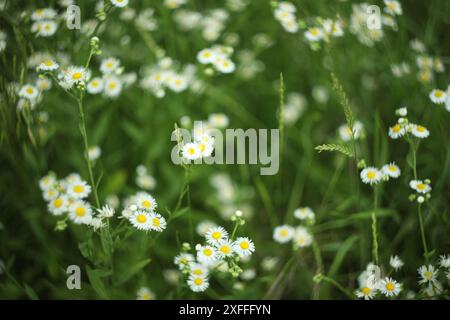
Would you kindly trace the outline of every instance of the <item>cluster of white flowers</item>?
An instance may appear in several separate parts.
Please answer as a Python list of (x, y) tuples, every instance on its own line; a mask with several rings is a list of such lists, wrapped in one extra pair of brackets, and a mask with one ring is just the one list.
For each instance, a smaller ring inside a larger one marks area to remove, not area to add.
[(225, 27), (225, 25), (229, 17), (227, 10), (216, 8), (218, 9), (213, 9), (204, 14), (196, 11), (186, 10), (182, 9), (177, 11), (174, 15), (174, 19), (177, 24), (179, 28), (185, 31), (196, 30), (201, 30), (203, 38), (208, 41), (216, 41), (220, 36)]
[(28, 105), (30, 109), (34, 109), (36, 105), (42, 98), (41, 92), (37, 87), (38, 83), (34, 84), (26, 84), (21, 87), (18, 93), (19, 98), (18, 102), (17, 107), (19, 110), (23, 110)]
[(402, 63), (395, 64), (391, 64), (391, 70), (394, 76), (398, 78), (401, 78), (410, 74), (411, 73), (411, 69), (410, 65), (406, 62), (400, 62)]
[[(189, 243), (184, 245), (184, 252), (175, 257), (174, 262), (178, 267), (187, 277), (187, 283), (190, 289), (195, 292), (204, 292), (209, 286), (209, 275), (215, 270), (232, 273), (233, 277), (237, 277), (242, 273), (242, 269), (238, 266), (238, 262), (243, 259), (247, 259), (252, 255), (255, 250), (255, 246), (252, 240), (247, 237), (238, 237), (235, 239), (230, 238), (228, 233), (223, 227), (217, 226), (208, 229), (205, 234), (206, 243), (196, 245), (196, 255), (189, 253), (190, 247)], [(240, 217), (240, 213), (238, 210), (233, 218), (238, 219), (236, 223), (240, 223), (244, 221)]]
[(312, 209), (308, 207), (302, 207), (294, 210), (294, 217), (300, 220), (307, 225), (301, 225), (294, 227), (290, 225), (286, 224), (275, 227), (273, 234), (273, 238), (276, 242), (281, 243), (287, 243), (292, 241), (295, 249), (300, 248), (307, 247), (311, 245), (313, 241), (313, 236), (307, 227), (315, 223), (315, 215)]
[[(426, 49), (423, 43), (416, 39), (411, 44), (411, 48), (418, 54), (416, 57), (416, 64), (418, 68), (417, 79), (422, 83), (427, 84), (432, 82), (435, 77), (434, 73), (442, 73), (445, 71), (445, 67), (441, 58), (436, 57), (432, 57), (426, 53)], [(435, 97), (439, 100), (440, 96)]]
[[(362, 299), (369, 300), (373, 299), (379, 292), (386, 297), (395, 297), (399, 295), (402, 290), (402, 285), (395, 280), (391, 277), (387, 276), (383, 278), (381, 275), (381, 269), (377, 266), (371, 263), (369, 263), (366, 268), (366, 270), (362, 272), (358, 278), (359, 289), (355, 293), (357, 297)], [(402, 261), (397, 257), (393, 259), (397, 265), (402, 264)]]
[(288, 125), (293, 125), (302, 115), (306, 108), (308, 103), (306, 99), (303, 94), (295, 92), (290, 92), (287, 96), (286, 102), (282, 110), (281, 116), (284, 123)]
[(440, 272), (440, 268), (442, 269), (442, 273), (445, 274), (446, 281), (449, 281), (450, 277), (450, 255), (441, 255), (439, 260), (438, 267), (436, 267), (430, 264), (422, 266), (418, 268), (419, 279), (418, 284), (424, 287), (422, 289), (425, 295), (429, 297), (433, 297), (439, 295), (443, 293), (443, 285), (439, 280)]
[(390, 163), (383, 165), (381, 169), (376, 168), (372, 166), (365, 167), (360, 173), (360, 177), (363, 183), (373, 185), (377, 184), (382, 181), (387, 181), (391, 178), (395, 179), (399, 177), (401, 173), (400, 169), (394, 162), (390, 162)]
[(279, 21), (285, 30), (290, 33), (295, 33), (299, 30), (299, 26), (296, 15), (297, 8), (290, 2), (281, 1), (283, 2), (276, 3), (274, 13), (275, 18)]
[(33, 21), (31, 28), (31, 32), (35, 33), (37, 37), (38, 36), (45, 37), (49, 37), (54, 35), (58, 28), (58, 24), (55, 20), (57, 13), (54, 9), (50, 8), (41, 8), (32, 12), (31, 16), (31, 20)]
[(265, 64), (261, 61), (256, 59), (254, 51), (250, 50), (242, 50), (237, 53), (237, 57), (238, 63), (237, 73), (242, 79), (247, 80), (254, 78), (256, 74), (262, 72), (265, 68)]
[(208, 65), (212, 65), (218, 72), (227, 74), (228, 73), (232, 73), (236, 68), (235, 63), (229, 58), (233, 52), (233, 48), (225, 46), (220, 45), (216, 45), (210, 48), (206, 48), (202, 50), (197, 53), (197, 60), (202, 64)]
[(397, 123), (389, 128), (389, 136), (393, 139), (397, 139), (405, 136), (407, 139), (411, 135), (417, 138), (422, 139), (427, 138), (430, 134), (428, 129), (421, 125), (410, 123), (407, 117), (407, 109), (408, 108), (404, 107), (396, 110), (396, 115), (399, 117)]
[(304, 33), (305, 38), (310, 44), (312, 49), (318, 49), (317, 44), (322, 41), (329, 41), (331, 37), (342, 37), (344, 34), (342, 21), (338, 19), (334, 20), (332, 19), (328, 19), (316, 18), (315, 20), (317, 21), (315, 26), (307, 28), (307, 29)]
[(135, 228), (139, 230), (150, 231), (162, 232), (166, 228), (167, 224), (166, 219), (161, 215), (155, 211), (157, 207), (157, 203), (154, 197), (149, 194), (149, 193), (141, 191), (130, 197), (125, 200), (124, 208), (122, 211), (122, 216), (127, 219)]
[(423, 203), (431, 198), (431, 194), (430, 193), (432, 189), (431, 185), (431, 180), (429, 179), (426, 179), (422, 180), (411, 180), (409, 184), (410, 188), (414, 190), (416, 192), (408, 197), (411, 201), (415, 201), (416, 200), (419, 204)]
[(156, 181), (154, 177), (152, 175), (148, 174), (148, 172), (147, 168), (143, 165), (139, 165), (136, 169), (137, 176), (136, 177), (135, 181), (137, 186), (143, 189), (148, 190), (153, 190), (156, 186)]
[(347, 124), (342, 124), (338, 129), (339, 136), (341, 140), (347, 142), (352, 140), (352, 133), (354, 139), (357, 140), (363, 137), (364, 135), (364, 128), (363, 124), (359, 121), (355, 121), (353, 124), (353, 133), (352, 131)]
[(168, 57), (165, 57), (161, 59), (154, 65), (144, 70), (144, 75), (140, 82), (142, 88), (151, 92), (157, 97), (160, 98), (164, 97), (167, 89), (177, 93), (184, 91), (190, 88), (195, 92), (200, 92), (202, 88), (202, 84), (195, 78), (196, 67), (193, 65), (188, 65), (183, 68), (181, 72), (177, 72), (179, 69), (178, 64)]
[[(55, 216), (61, 216), (67, 213), (70, 220), (77, 224), (83, 224), (91, 226), (96, 230), (104, 226), (104, 219), (111, 218), (114, 214), (114, 209), (107, 205), (94, 211), (90, 203), (86, 200), (92, 190), (91, 186), (81, 179), (80, 175), (76, 173), (72, 173), (63, 179), (58, 179), (54, 173), (50, 173), (39, 180), (39, 185), (43, 193), (43, 197), (48, 203), (48, 211)], [(64, 230), (66, 226), (66, 218), (58, 222), (56, 230)]]
[(397, 31), (397, 24), (395, 17), (402, 14), (401, 4), (398, 1), (384, 0), (385, 5), (384, 9), (385, 13), (381, 17), (379, 22), (375, 12), (370, 9), (370, 5), (366, 3), (354, 4), (352, 7), (352, 14), (350, 20), (350, 25), (349, 29), (351, 33), (355, 34), (361, 43), (367, 46), (372, 46), (383, 38), (384, 34), (383, 27), (389, 27)]

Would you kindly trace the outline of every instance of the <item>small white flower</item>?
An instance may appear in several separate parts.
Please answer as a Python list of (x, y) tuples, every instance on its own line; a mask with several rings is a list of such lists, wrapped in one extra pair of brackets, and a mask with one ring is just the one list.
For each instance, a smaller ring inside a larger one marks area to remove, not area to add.
[(255, 250), (255, 246), (253, 242), (253, 241), (246, 237), (240, 237), (235, 240), (235, 241), (233, 245), (233, 250), (239, 254), (237, 255), (243, 256), (247, 256), (252, 254)]
[(301, 220), (314, 219), (315, 215), (312, 209), (308, 207), (301, 207), (303, 208), (298, 208), (294, 210), (294, 217), (295, 217)]
[(47, 59), (40, 63), (37, 68), (36, 68), (38, 72), (41, 71), (53, 71), (59, 68), (59, 65), (52, 59)]
[(221, 113), (213, 113), (208, 116), (208, 124), (213, 127), (216, 128), (225, 128), (227, 127), (229, 123), (229, 119), (225, 114)]
[(186, 143), (182, 148), (182, 156), (186, 159), (191, 160), (195, 160), (201, 158), (202, 154), (199, 147), (198, 143)]
[(427, 138), (430, 134), (430, 133), (427, 128), (424, 127), (420, 125), (412, 124), (411, 127), (411, 132), (415, 137), (420, 138)]
[(88, 152), (88, 157), (90, 161), (94, 161), (96, 160), (100, 157), (101, 153), (101, 148), (98, 146), (90, 146)]
[(356, 291), (355, 293), (358, 298), (364, 298), (365, 300), (369, 300), (373, 299), (375, 295), (377, 290), (373, 288), (367, 287), (369, 286), (364, 286), (357, 290)]
[(235, 63), (228, 58), (219, 57), (221, 58), (215, 58), (214, 65), (215, 67), (219, 72), (224, 73), (226, 74), (231, 73), (236, 69)]
[(88, 224), (89, 225), (96, 231), (104, 226), (104, 224), (101, 218), (95, 217), (93, 217)]
[(87, 92), (91, 94), (97, 94), (103, 91), (104, 87), (104, 84), (103, 79), (102, 79), (98, 77), (94, 77), (96, 78), (92, 78), (87, 85)]
[(419, 284), (425, 284), (429, 283), (431, 284), (437, 282), (437, 280), (438, 270), (433, 267), (435, 266), (430, 265), (426, 266), (424, 265), (417, 269), (420, 277)]
[(396, 271), (397, 271), (403, 267), (404, 263), (397, 255), (390, 257), (390, 266)]
[(214, 222), (207, 220), (201, 222), (197, 225), (196, 230), (197, 234), (203, 237), (205, 237), (208, 232), (212, 229), (217, 227), (217, 226)]
[(91, 207), (88, 202), (87, 202), (80, 200), (76, 200), (74, 203), (70, 204), (69, 211), (69, 216), (72, 221), (77, 224), (88, 224), (91, 222), (92, 216), (92, 211)]
[(197, 260), (201, 263), (208, 265), (210, 265), (216, 262), (217, 258), (217, 250), (213, 247), (209, 245), (204, 245), (206, 246), (199, 246), (197, 249)]
[(55, 197), (48, 202), (48, 209), (53, 215), (58, 216), (68, 211), (69, 206), (69, 202), (67, 197), (63, 195)]
[(373, 167), (367, 167), (361, 171), (360, 176), (363, 183), (372, 185), (375, 184), (379, 183), (381, 181), (382, 175), (380, 171), (377, 168)]
[(57, 23), (52, 20), (41, 20), (43, 21), (38, 21), (33, 23), (31, 29), (32, 32), (35, 32), (37, 36), (48, 37), (54, 35), (57, 30)]
[(431, 101), (436, 104), (443, 104), (445, 103), (447, 99), (447, 95), (445, 91), (438, 89), (433, 89), (429, 96)]
[(309, 246), (313, 243), (313, 238), (309, 231), (304, 227), (300, 226), (299, 226), (295, 228), (295, 229), (293, 237), (294, 244), (300, 248)]
[(115, 213), (115, 209), (109, 205), (107, 205), (109, 204), (105, 205), (101, 208), (97, 209), (97, 213), (98, 212), (100, 217), (105, 218), (109, 218), (113, 217)]
[(382, 173), (392, 178), (397, 178), (400, 176), (401, 172), (400, 168), (393, 162), (387, 164), (382, 167)]
[(35, 87), (31, 85), (27, 84), (22, 87), (19, 92), (19, 96), (27, 99), (31, 101), (35, 100), (37, 98), (39, 94), (39, 90)]
[(440, 267), (445, 268), (450, 268), (450, 255), (441, 255), (440, 258), (439, 263)]
[(131, 215), (130, 220), (133, 226), (139, 230), (150, 230), (152, 225), (151, 224), (151, 219), (150, 214), (143, 210), (138, 210)]
[(137, 295), (136, 299), (139, 300), (154, 300), (156, 296), (155, 295), (151, 290), (146, 287), (142, 287), (137, 291)]
[(47, 201), (53, 200), (54, 199), (59, 195), (59, 191), (55, 188), (50, 188), (48, 189), (43, 191), (43, 198)]
[(196, 276), (208, 277), (208, 272), (209, 272), (208, 268), (201, 264), (193, 262), (192, 261), (189, 265), (190, 274)]
[[(347, 124), (344, 124), (340, 126), (338, 130), (340, 138), (344, 141), (351, 141), (352, 137), (352, 131), (348, 126)], [(358, 139), (360, 138), (363, 131), (363, 126), (361, 122), (359, 121), (355, 121), (353, 125), (353, 135), (354, 139)]]
[(120, 65), (120, 61), (117, 59), (113, 57), (112, 57), (102, 60), (100, 67), (100, 71), (105, 74), (109, 74), (112, 73), (118, 69)]
[(157, 205), (157, 203), (154, 197), (153, 197), (148, 193), (144, 192), (140, 192), (136, 195), (135, 199), (136, 205), (140, 208), (152, 212), (156, 209)]
[(273, 236), (274, 240), (279, 243), (284, 243), (288, 242), (293, 239), (294, 233), (294, 228), (288, 225), (280, 225), (282, 226), (278, 226), (274, 229)]
[(224, 240), (220, 240), (216, 245), (216, 250), (217, 248), (216, 254), (219, 259), (224, 259), (222, 258), (228, 257), (232, 255), (234, 251), (233, 248), (233, 242), (230, 240), (226, 239)]
[(84, 84), (87, 79), (88, 72), (87, 71), (84, 67), (72, 66), (70, 66), (67, 70), (64, 75), (64, 82), (70, 87), (74, 85), (75, 84)]
[(109, 97), (114, 98), (120, 95), (120, 94), (122, 90), (122, 83), (120, 79), (114, 76), (109, 76), (105, 78), (104, 90), (104, 94)]
[(80, 181), (75, 181), (71, 183), (69, 183), (67, 190), (68, 195), (73, 198), (78, 199), (82, 199), (87, 197), (90, 193), (92, 188), (85, 181), (79, 180)]
[(41, 9), (36, 9), (31, 15), (31, 20), (36, 21), (47, 19), (51, 19), (55, 18), (57, 14), (55, 10), (51, 8), (39, 8)]
[(216, 52), (213, 50), (209, 48), (207, 48), (202, 50), (197, 53), (197, 59), (201, 64), (205, 64), (212, 63), (216, 60), (217, 56)]
[(168, 88), (175, 92), (181, 92), (187, 89), (189, 84), (186, 78), (187, 77), (185, 77), (181, 75), (175, 74), (168, 80), (166, 84), (167, 84)]
[(391, 127), (389, 127), (389, 135), (392, 139), (396, 139), (403, 136), (406, 132), (405, 127), (397, 123), (397, 124)]
[(228, 238), (228, 233), (223, 227), (217, 226), (219, 227), (215, 227), (208, 230), (205, 237), (207, 242), (212, 245), (215, 245), (219, 243), (219, 241), (223, 240)]
[(400, 108), (396, 110), (396, 114), (401, 117), (406, 117), (408, 112), (407, 113), (407, 108), (405, 107), (401, 107), (403, 108)]
[(46, 77), (41, 77), (43, 78), (39, 78), (36, 82), (36, 85), (40, 91), (46, 91), (52, 88), (52, 84), (51, 80)]
[(395, 0), (384, 0), (385, 7), (384, 10), (387, 13), (394, 16), (395, 15), (402, 15), (402, 8), (400, 2), (399, 2)]
[(111, 3), (115, 6), (121, 8), (125, 7), (128, 4), (129, 0), (111, 0)]
[(309, 41), (314, 42), (320, 41), (320, 40), (324, 38), (324, 34), (323, 30), (317, 27), (312, 27), (314, 28), (310, 28), (305, 32), (305, 36)]
[(40, 188), (44, 191), (49, 189), (53, 187), (56, 182), (56, 177), (52, 174), (48, 174), (40, 179), (39, 184)]
[(191, 275), (188, 280), (188, 282), (187, 282), (190, 288), (193, 292), (202, 292), (206, 290), (208, 288), (209, 284), (208, 279), (205, 277), (193, 275)]
[(195, 261), (194, 255), (186, 253), (181, 253), (174, 258), (174, 262), (179, 268), (181, 270), (185, 269), (191, 263)]
[(162, 232), (166, 227), (167, 224), (165, 218), (160, 215), (161, 214), (156, 213), (152, 212), (154, 213), (150, 213), (150, 225), (151, 229), (158, 232)]
[(387, 278), (382, 279), (379, 284), (379, 290), (387, 297), (391, 297), (396, 296), (402, 291), (401, 284), (389, 277), (385, 277)]
[(419, 193), (425, 194), (430, 192), (432, 190), (431, 186), (427, 183), (426, 183), (421, 180), (411, 180), (409, 184), (411, 188), (415, 190)]

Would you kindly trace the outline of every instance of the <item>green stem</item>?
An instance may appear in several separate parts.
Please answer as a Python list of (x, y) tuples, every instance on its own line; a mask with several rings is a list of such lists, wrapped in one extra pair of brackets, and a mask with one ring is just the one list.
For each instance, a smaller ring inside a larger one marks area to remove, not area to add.
[(335, 280), (324, 275), (322, 275), (322, 280), (329, 283), (334, 286), (343, 293), (350, 299), (354, 299), (354, 296), (347, 290), (341, 285), (336, 281)]
[(374, 207), (373, 211), (371, 215), (372, 221), (372, 230), (373, 250), (373, 257), (374, 261), (377, 266), (379, 265), (378, 249), (377, 232), (377, 220), (376, 215), (377, 205), (378, 189), (376, 185), (374, 188)]
[(422, 213), (421, 204), (419, 204), (418, 207), (418, 215), (420, 228), (422, 243), (424, 251), (424, 255), (427, 265), (429, 262), (429, 254), (427, 245), (426, 240), (425, 234), (424, 221)]

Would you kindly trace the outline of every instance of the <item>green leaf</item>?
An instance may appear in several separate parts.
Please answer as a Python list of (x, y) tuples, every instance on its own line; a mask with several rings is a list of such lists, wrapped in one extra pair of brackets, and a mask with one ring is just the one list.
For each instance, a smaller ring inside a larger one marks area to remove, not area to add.
[(328, 277), (333, 278), (335, 274), (336, 274), (343, 262), (346, 255), (359, 237), (357, 235), (353, 235), (353, 236), (348, 237), (342, 244), (336, 254), (330, 267), (329, 271), (327, 275)]
[(86, 266), (87, 275), (92, 288), (98, 294), (101, 299), (109, 299), (107, 291), (103, 281), (102, 278), (112, 274), (109, 272), (98, 269), (92, 269), (88, 266)]
[(31, 287), (26, 284), (25, 283), (24, 288), (25, 292), (29, 299), (34, 300), (39, 300), (39, 299), (36, 293)]
[(106, 255), (109, 257), (112, 255), (113, 251), (113, 240), (111, 236), (111, 234), (108, 228), (104, 227), (106, 228), (101, 228), (100, 235), (102, 247)]
[(130, 267), (127, 267), (127, 268), (126, 272), (121, 273), (120, 277), (119, 277), (115, 283), (116, 286), (119, 286), (123, 284), (133, 277), (134, 275), (140, 271), (150, 263), (151, 259), (146, 259), (136, 263)]

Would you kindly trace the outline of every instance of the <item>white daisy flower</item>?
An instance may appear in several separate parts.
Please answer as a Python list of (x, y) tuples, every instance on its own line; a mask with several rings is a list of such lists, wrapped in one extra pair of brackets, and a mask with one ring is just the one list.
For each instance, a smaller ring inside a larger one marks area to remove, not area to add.
[(44, 191), (49, 189), (53, 187), (56, 182), (56, 177), (52, 174), (48, 174), (40, 179), (39, 184), (40, 188)]
[(174, 258), (174, 264), (178, 266), (180, 270), (182, 270), (189, 266), (189, 264), (194, 262), (195, 261), (195, 257), (191, 254), (185, 253), (181, 253)]
[(228, 232), (222, 227), (219, 226), (217, 227), (212, 228), (207, 232), (205, 237), (207, 242), (212, 245), (214, 245), (218, 244), (219, 241), (224, 240), (228, 238)]
[(273, 236), (274, 240), (279, 243), (284, 243), (288, 242), (293, 239), (294, 233), (294, 228), (288, 225), (280, 225), (282, 226), (278, 226), (274, 229)]
[(400, 176), (401, 172), (400, 168), (393, 162), (390, 163), (385, 165), (381, 168), (383, 174), (388, 176), (392, 178), (397, 178)]
[(293, 11), (283, 10), (282, 8), (278, 8), (274, 11), (274, 15), (276, 19), (282, 23), (286, 21), (294, 21), (296, 20), (295, 11)]
[(425, 183), (421, 180), (411, 180), (409, 184), (411, 188), (415, 190), (419, 193), (425, 194), (430, 192), (432, 190), (431, 186), (427, 183)]
[(63, 195), (53, 198), (48, 204), (48, 209), (53, 215), (58, 216), (68, 211), (69, 205), (69, 201), (67, 197)]
[(213, 247), (209, 245), (201, 246), (200, 244), (197, 249), (197, 260), (202, 263), (205, 264), (209, 265), (217, 261), (216, 257), (217, 259), (216, 252), (217, 250)]
[(149, 211), (152, 212), (157, 208), (157, 203), (154, 197), (152, 197), (149, 193), (143, 192), (139, 192), (135, 197), (135, 202), (138, 207)]
[(201, 158), (202, 155), (200, 149), (198, 145), (198, 143), (186, 143), (182, 148), (182, 156), (186, 159), (191, 160), (195, 160)]
[(371, 288), (367, 286), (364, 286), (357, 290), (356, 291), (355, 293), (358, 298), (364, 298), (365, 300), (369, 300), (373, 299), (376, 293), (376, 289)]
[(111, 0), (111, 3), (115, 6), (121, 8), (126, 7), (129, 1), (130, 0)]
[(208, 277), (206, 276), (208, 276), (208, 267), (207, 269), (204, 265), (197, 263), (193, 262), (189, 264), (190, 274), (194, 276)]
[(91, 79), (87, 85), (87, 92), (91, 94), (97, 94), (103, 91), (104, 87), (104, 84), (103, 79), (102, 79), (98, 77), (95, 77)]
[(229, 124), (229, 119), (225, 114), (221, 113), (211, 113), (208, 117), (208, 121), (209, 125), (215, 128), (226, 128)]
[(32, 24), (31, 31), (36, 33), (37, 36), (48, 37), (54, 35), (57, 30), (57, 24), (55, 21), (51, 20), (45, 20), (41, 21), (38, 21)]
[(78, 180), (80, 181), (75, 181), (71, 183), (69, 183), (67, 190), (68, 195), (72, 198), (79, 199), (87, 198), (91, 191), (92, 187), (85, 182), (86, 181)]
[(206, 277), (191, 275), (188, 280), (187, 282), (190, 288), (193, 292), (202, 292), (206, 290), (208, 288), (209, 284), (208, 280)]
[(94, 231), (98, 231), (96, 230), (103, 228), (105, 225), (102, 219), (98, 217), (93, 217), (88, 224), (88, 225), (92, 227)]
[(440, 267), (445, 268), (450, 268), (450, 255), (441, 255), (440, 258), (439, 263)]
[(47, 59), (40, 63), (37, 68), (36, 68), (38, 72), (41, 71), (53, 71), (59, 68), (59, 65), (52, 59)]
[(52, 88), (52, 84), (51, 80), (46, 77), (42, 77), (44, 78), (39, 78), (36, 82), (36, 86), (38, 87), (39, 91), (46, 91)]
[(278, 3), (278, 9), (284, 11), (294, 13), (296, 12), (296, 8), (291, 2), (283, 1)]
[(391, 267), (396, 271), (397, 271), (403, 267), (404, 263), (397, 255), (390, 257), (390, 262), (389, 262)]
[(299, 218), (297, 219), (303, 220), (314, 219), (315, 215), (313, 211), (310, 207), (301, 207), (303, 208), (298, 208), (294, 210), (294, 217)]
[(379, 284), (379, 289), (383, 295), (384, 294), (387, 297), (392, 297), (396, 296), (402, 291), (401, 284), (389, 277), (385, 277), (387, 278), (382, 279)]
[(50, 188), (48, 189), (43, 191), (43, 198), (47, 201), (49, 201), (56, 198), (59, 194), (59, 191), (55, 188)]
[(431, 284), (436, 282), (437, 280), (438, 270), (433, 267), (435, 266), (430, 265), (426, 266), (424, 265), (417, 269), (420, 277), (419, 284), (425, 284), (429, 283)]
[(74, 223), (79, 224), (88, 224), (91, 222), (92, 216), (92, 210), (90, 205), (88, 202), (80, 200), (76, 200), (74, 203), (70, 204), (69, 211), (69, 217)]
[(189, 84), (186, 78), (187, 77), (185, 77), (181, 75), (175, 74), (167, 81), (167, 84), (168, 88), (175, 92), (181, 92), (187, 89)]
[(397, 15), (402, 15), (402, 8), (400, 2), (399, 2), (395, 0), (384, 0), (385, 7), (384, 10), (387, 13), (394, 16)]
[(226, 58), (220, 57), (215, 60), (214, 63), (215, 68), (220, 72), (226, 74), (234, 72), (236, 68), (235, 63), (228, 58)]
[(252, 254), (255, 250), (255, 246), (253, 242), (253, 241), (246, 237), (238, 237), (233, 244), (233, 249), (238, 255), (243, 256), (248, 256)]
[(121, 94), (122, 88), (122, 83), (120, 79), (114, 76), (109, 76), (105, 78), (104, 90), (104, 94), (109, 97), (114, 98)]
[(153, 300), (157, 297), (155, 295), (149, 288), (145, 287), (142, 287), (137, 291), (137, 295), (136, 299), (139, 300)]
[(202, 50), (197, 53), (197, 60), (202, 64), (207, 64), (212, 63), (216, 60), (217, 56), (216, 52), (213, 50), (209, 48), (207, 48)]
[(81, 174), (76, 173), (72, 173), (70, 174), (65, 178), (65, 182), (69, 184), (82, 181), (82, 179), (80, 175)]
[(150, 230), (152, 226), (150, 214), (143, 210), (138, 210), (134, 212), (129, 219), (133, 226), (139, 230)]
[(56, 17), (57, 13), (54, 9), (50, 8), (41, 8), (33, 11), (32, 15), (31, 13), (31, 18), (33, 21), (37, 21), (47, 19), (52, 19)]
[(305, 32), (305, 36), (309, 41), (314, 42), (320, 41), (320, 40), (324, 38), (324, 34), (323, 30), (317, 27), (312, 27), (314, 28), (310, 28)]
[(222, 259), (226, 257), (232, 256), (234, 252), (233, 249), (233, 243), (231, 240), (227, 239), (225, 240), (221, 240), (216, 244), (216, 248), (217, 248), (216, 254), (219, 259)]
[(286, 31), (290, 33), (295, 33), (299, 30), (299, 26), (297, 21), (294, 19), (286, 19), (288, 20), (283, 20), (282, 19), (281, 24), (285, 30)]
[(377, 168), (373, 167), (367, 167), (361, 171), (360, 176), (363, 183), (372, 185), (380, 182), (382, 178), (382, 174), (381, 173)]
[(309, 246), (313, 243), (313, 238), (309, 231), (304, 227), (300, 226), (299, 226), (295, 228), (295, 229), (293, 237), (294, 244), (300, 248)]
[(213, 145), (211, 143), (199, 142), (198, 143), (198, 147), (200, 151), (202, 157), (209, 157), (213, 153), (214, 149)]
[(159, 232), (161, 232), (165, 229), (167, 224), (165, 218), (160, 215), (160, 214), (152, 212), (151, 214), (150, 212), (150, 226), (152, 230)]
[(405, 128), (399, 124), (398, 123), (393, 126), (389, 128), (389, 135), (392, 139), (396, 139), (403, 136), (406, 132)]
[[(349, 128), (347, 124), (344, 124), (340, 126), (338, 130), (340, 138), (344, 141), (351, 141), (352, 137), (352, 130)], [(355, 139), (359, 139), (361, 136), (363, 130), (363, 126), (361, 122), (359, 121), (355, 121), (353, 125), (353, 135)]]
[(64, 78), (64, 82), (70, 87), (74, 85), (75, 84), (84, 84), (87, 79), (88, 74), (87, 70), (83, 67), (75, 66), (70, 66), (65, 73)]
[(115, 213), (115, 209), (108, 204), (106, 204), (101, 208), (97, 209), (97, 211), (100, 217), (105, 218), (109, 218), (113, 217)]
[(438, 89), (433, 89), (429, 96), (431, 101), (436, 104), (443, 104), (445, 103), (447, 99), (447, 95), (445, 91)]
[(27, 99), (31, 101), (36, 99), (37, 98), (39, 94), (39, 90), (35, 87), (31, 85), (27, 84), (21, 88), (19, 92), (19, 96)]
[(120, 65), (120, 61), (117, 59), (113, 57), (108, 58), (104, 59), (103, 59), (100, 66), (100, 71), (104, 74), (108, 74), (112, 73), (118, 69)]

